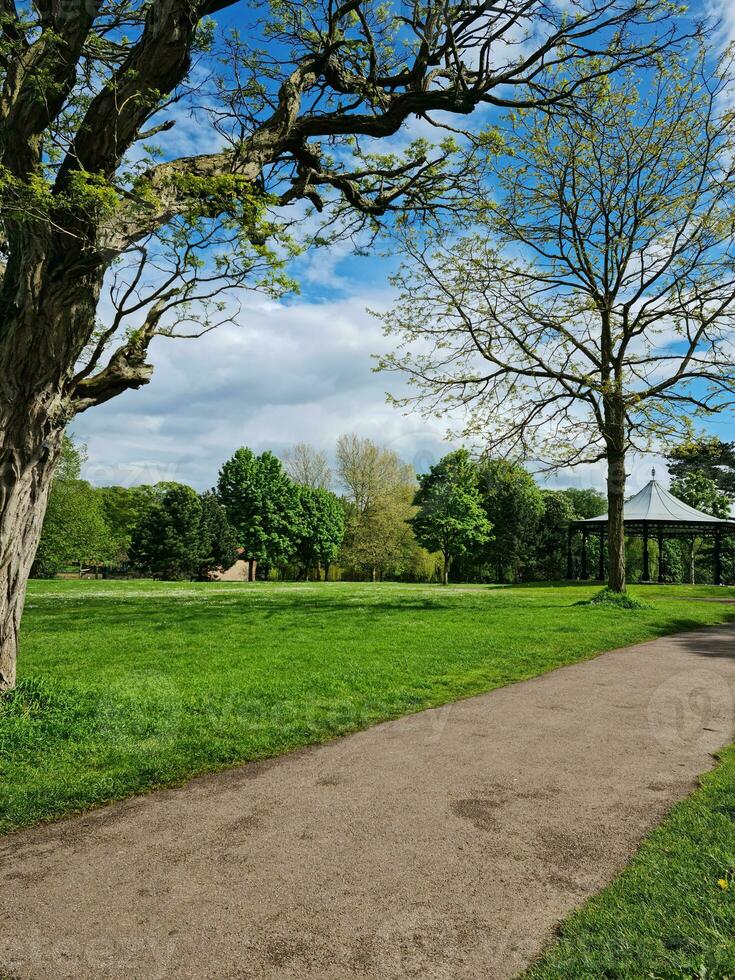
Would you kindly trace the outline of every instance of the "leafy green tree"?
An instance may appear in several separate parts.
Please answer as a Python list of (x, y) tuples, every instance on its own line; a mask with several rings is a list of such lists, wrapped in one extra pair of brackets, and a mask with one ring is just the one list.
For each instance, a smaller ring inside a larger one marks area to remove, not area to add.
[(570, 523), (580, 517), (568, 495), (562, 491), (556, 490), (542, 489), (540, 493), (543, 509), (536, 526), (526, 557), (531, 578), (538, 580), (558, 581), (567, 577), (567, 530)]
[(398, 577), (410, 567), (416, 567), (416, 542), (409, 521), (414, 513), (412, 501), (416, 486), (414, 470), (401, 460), (396, 452), (352, 433), (339, 437), (336, 450), (339, 480), (345, 491), (347, 526), (340, 560), (348, 567), (368, 575), (373, 581), (389, 576)]
[(190, 579), (198, 575), (206, 554), (202, 544), (202, 503), (198, 494), (190, 487), (176, 484), (166, 491), (142, 518), (134, 531), (130, 551), (131, 562), (142, 571), (156, 578), (168, 580)]
[(569, 501), (574, 510), (575, 520), (587, 519), (605, 514), (607, 507), (606, 497), (598, 491), (590, 488), (564, 488), (557, 491)]
[[(289, 205), (303, 220), (287, 222), (293, 233), (310, 243), (377, 229), (392, 213), (430, 217), (439, 206), (462, 210), (474, 169), (452, 140), (418, 140), (403, 152), (375, 153), (375, 141), (394, 137), (406, 120), (436, 112), (463, 115), (496, 98), (495, 89), (545, 103), (573, 94), (573, 85), (552, 93), (544, 90), (537, 67), (566, 47), (563, 61), (585, 61), (615, 35), (616, 66), (663, 48), (670, 37), (664, 0), (606, 0), (578, 10), (574, 17), (542, 0), (510, 0), (497, 10), (459, 4), (390, 3), (356, 2), (303, 4), (294, 0), (259, 5), (255, 13), (233, 0), (112, 0), (108, 2), (8, 3), (3, 5), (0, 46), (0, 594), (9, 598), (0, 609), (0, 689), (12, 689), (22, 600), (66, 423), (76, 415), (148, 383), (154, 370), (147, 353), (155, 337), (192, 337), (226, 319), (221, 290), (246, 284), (278, 295), (289, 286), (281, 257), (296, 250), (284, 230)], [(174, 109), (192, 112), (214, 152), (180, 156)], [(324, 215), (322, 234), (313, 234), (310, 208)], [(519, 34), (535, 39), (520, 47), (503, 43)]]
[(623, 503), (626, 495), (626, 458), (631, 449), (647, 450), (690, 432), (694, 416), (727, 410), (735, 392), (735, 227), (732, 222), (735, 189), (731, 164), (735, 142), (735, 121), (729, 98), (735, 80), (728, 57), (714, 67), (704, 46), (690, 56), (662, 59), (652, 80), (632, 71), (580, 83), (575, 98), (561, 114), (532, 109), (513, 112), (503, 128), (507, 152), (496, 155), (496, 180), (476, 199), (478, 231), (461, 239), (408, 225), (404, 238), (405, 264), (395, 278), (400, 297), (383, 321), (401, 339), (382, 366), (408, 374), (417, 387), (399, 402), (437, 412), (437, 403), (465, 414), (461, 432), (484, 438), (488, 451), (516, 452), (557, 467), (604, 461), (607, 467), (609, 588), (617, 592), (625, 590)]
[(701, 437), (697, 439), (687, 440), (670, 450), (667, 456), (669, 474), (677, 483), (690, 474), (701, 474), (714, 482), (720, 491), (731, 498), (735, 498), (735, 442), (722, 442), (718, 437)]
[(200, 495), (201, 509), (200, 534), (200, 559), (199, 578), (208, 579), (213, 571), (230, 568), (238, 557), (236, 533), (228, 521), (226, 511), (212, 490)]
[(342, 436), (338, 439), (336, 451), (339, 481), (344, 489), (348, 500), (358, 516), (370, 508), (381, 498), (385, 498), (415, 484), (413, 469), (401, 460), (397, 453), (370, 440), (351, 433)]
[(283, 470), (279, 461), (273, 454), (267, 451), (257, 456), (248, 448), (242, 447), (221, 467), (217, 487), (217, 495), (244, 551), (245, 558), (266, 568), (285, 564), (293, 557), (300, 535), (300, 520), (299, 497), (296, 486)]
[(154, 504), (159, 495), (154, 487), (146, 485), (128, 487), (114, 486), (97, 487), (96, 493), (99, 498), (109, 532), (112, 555), (119, 564), (127, 561), (134, 530), (144, 515)]
[(466, 449), (460, 449), (445, 456), (426, 473), (419, 476), (419, 488), (413, 501), (418, 510), (410, 522), (419, 543), (430, 551), (440, 551), (443, 558), (442, 582), (448, 584), (452, 562), (457, 558), (472, 551), (489, 539), (492, 526), (485, 515), (478, 490), (478, 475)]
[(298, 485), (298, 496), (300, 515), (299, 524), (300, 530), (298, 542), (294, 556), (308, 579), (310, 569), (324, 565), (326, 576), (330, 566), (334, 561), (343, 542), (345, 531), (345, 512), (342, 504), (335, 494), (318, 486)]
[(70, 437), (64, 436), (61, 460), (53, 481), (40, 540), (32, 572), (35, 577), (52, 577), (65, 566), (84, 563), (102, 564), (113, 556), (114, 550), (102, 507), (95, 490), (89, 483), (79, 478), (85, 450), (74, 445)]
[(415, 510), (412, 504), (415, 488), (413, 482), (398, 485), (376, 497), (359, 513), (353, 504), (348, 504), (348, 519), (344, 544), (340, 554), (340, 562), (375, 581), (390, 577), (399, 578), (415, 561), (416, 540), (410, 522)]
[(494, 529), (494, 536), (485, 550), (486, 554), (494, 569), (497, 581), (505, 581), (506, 575), (510, 575), (512, 581), (516, 581), (533, 545), (533, 539), (544, 510), (544, 502), (540, 491), (533, 478), (523, 467), (501, 460), (489, 460), (479, 468), (478, 477), (481, 501), (486, 514)]

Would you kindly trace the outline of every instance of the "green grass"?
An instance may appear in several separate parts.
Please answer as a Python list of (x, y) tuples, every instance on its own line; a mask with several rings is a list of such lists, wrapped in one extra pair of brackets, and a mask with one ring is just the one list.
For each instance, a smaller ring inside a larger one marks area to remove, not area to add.
[(683, 980), (723, 980), (735, 978), (735, 746), (723, 752), (718, 768), (703, 778), (701, 789), (674, 808), (667, 820), (648, 837), (629, 866), (617, 880), (562, 924), (559, 941), (527, 975), (525, 980), (602, 980), (609, 977), (618, 980)]
[(637, 610), (642, 609), (651, 608), (651, 603), (629, 592), (617, 592), (608, 588), (604, 588), (589, 599), (583, 600), (579, 605), (596, 606), (601, 605), (615, 607), (622, 609)]
[(398, 716), (527, 678), (607, 649), (674, 631), (732, 619), (735, 607), (693, 600), (693, 596), (734, 594), (732, 590), (645, 588), (651, 609), (634, 610), (576, 605), (596, 592), (595, 586), (503, 588), (351, 584), (185, 584), (59, 581), (30, 584), (23, 630), (18, 691), (0, 701), (0, 833), (244, 761), (274, 755)]

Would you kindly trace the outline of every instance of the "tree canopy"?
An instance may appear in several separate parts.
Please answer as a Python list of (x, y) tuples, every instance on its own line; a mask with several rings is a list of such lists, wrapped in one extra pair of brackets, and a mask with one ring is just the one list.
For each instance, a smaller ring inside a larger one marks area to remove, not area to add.
[(283, 470), (280, 461), (271, 453), (267, 451), (257, 456), (248, 448), (242, 447), (221, 467), (217, 485), (217, 495), (237, 536), (238, 543), (244, 550), (244, 558), (268, 566), (278, 565), (289, 560), (293, 556), (300, 525), (299, 497), (296, 487)]
[(133, 564), (153, 577), (172, 580), (189, 579), (197, 576), (204, 553), (202, 538), (202, 503), (196, 491), (186, 485), (174, 485), (167, 490), (142, 518), (134, 531), (130, 551), (130, 557)]
[(445, 456), (426, 473), (419, 476), (419, 488), (412, 503), (419, 509), (410, 522), (419, 543), (430, 551), (440, 551), (443, 557), (443, 582), (447, 585), (453, 560), (476, 549), (488, 541), (493, 526), (487, 518), (482, 507), (478, 487), (478, 473), (465, 449), (461, 449)]
[(310, 569), (320, 565), (328, 568), (336, 559), (343, 541), (345, 532), (345, 511), (339, 499), (330, 491), (318, 486), (302, 485), (298, 485), (299, 520), (298, 540), (295, 553), (295, 559), (302, 567), (304, 574), (308, 577)]
[(714, 482), (720, 490), (730, 498), (735, 498), (735, 442), (722, 442), (718, 437), (705, 436), (689, 439), (673, 447), (667, 455), (668, 469), (673, 479), (678, 481), (692, 473), (702, 474)]
[(705, 52), (699, 49), (690, 56), (663, 60), (647, 88), (634, 71), (581, 82), (568, 111), (550, 114), (534, 108), (513, 111), (504, 130), (507, 149), (496, 165), (498, 197), (481, 196), (475, 205), (479, 232), (459, 239), (409, 230), (402, 241), (408, 261), (394, 279), (401, 293), (393, 309), (383, 317), (386, 327), (403, 341), (397, 352), (383, 358), (383, 367), (408, 374), (417, 391), (398, 402), (421, 405), (427, 412), (459, 410), (462, 436), (481, 439), (489, 450), (564, 466), (607, 461), (611, 588), (621, 590), (625, 583), (622, 515), (626, 453), (688, 435), (693, 417), (725, 410), (735, 396), (735, 275), (735, 238), (732, 227), (734, 119), (727, 105), (733, 79), (729, 59), (709, 69)]

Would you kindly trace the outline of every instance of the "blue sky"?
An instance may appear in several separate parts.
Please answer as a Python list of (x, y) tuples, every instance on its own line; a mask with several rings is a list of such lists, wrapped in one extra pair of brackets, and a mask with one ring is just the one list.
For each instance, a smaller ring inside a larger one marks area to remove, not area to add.
[[(390, 305), (392, 293), (388, 280), (391, 262), (380, 256), (355, 257), (343, 249), (320, 249), (298, 260), (292, 271), (300, 283), (301, 293), (278, 302), (256, 295), (243, 294), (239, 320), (196, 341), (157, 339), (150, 354), (156, 370), (151, 384), (137, 392), (129, 392), (75, 419), (71, 430), (89, 449), (85, 475), (96, 484), (130, 484), (176, 479), (202, 489), (214, 484), (219, 466), (240, 444), (277, 453), (296, 442), (309, 442), (331, 455), (338, 435), (353, 431), (395, 449), (406, 460), (422, 471), (452, 447), (444, 439), (447, 426), (440, 419), (428, 422), (417, 415), (406, 415), (386, 404), (385, 390), (400, 391), (400, 379), (373, 372), (373, 355), (385, 352), (388, 341), (367, 309), (383, 309)], [(174, 129), (182, 153), (213, 149), (199, 127), (183, 117)], [(558, 474), (552, 484), (604, 487), (604, 468), (598, 466)], [(633, 491), (647, 481), (655, 458), (630, 460), (630, 487)], [(735, 439), (733, 418), (722, 418), (710, 426), (722, 439)]]

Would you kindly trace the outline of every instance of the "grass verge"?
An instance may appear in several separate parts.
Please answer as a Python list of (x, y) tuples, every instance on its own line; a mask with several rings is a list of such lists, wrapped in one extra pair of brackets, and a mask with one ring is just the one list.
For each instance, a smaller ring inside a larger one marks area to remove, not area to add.
[(563, 923), (558, 941), (541, 961), (526, 974), (526, 980), (613, 980), (684, 980), (732, 980), (735, 976), (735, 745), (722, 753), (718, 768), (703, 777), (701, 789), (675, 807), (665, 822), (649, 835), (628, 867), (611, 885)]

